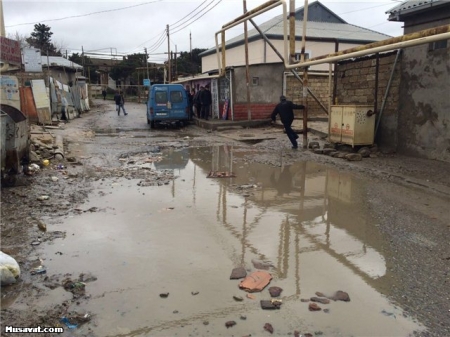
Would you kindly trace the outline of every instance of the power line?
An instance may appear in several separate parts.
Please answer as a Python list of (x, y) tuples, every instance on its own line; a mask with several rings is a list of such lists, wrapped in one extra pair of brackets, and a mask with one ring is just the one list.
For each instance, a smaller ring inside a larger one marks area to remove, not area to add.
[(55, 21), (59, 21), (74, 18), (84, 17), (99, 14), (117, 11), (123, 10), (136, 7), (150, 4), (163, 1), (164, 0), (155, 0), (144, 3), (130, 6), (119, 8), (89, 13), (58, 18), (52, 19), (42, 20), (35, 22), (24, 23), (7, 26), (5, 27), (13, 27), (27, 25), (36, 24), (46, 22)]
[[(179, 22), (181, 23), (175, 24), (170, 25), (170, 29), (176, 29), (181, 26), (183, 25), (190, 20), (191, 20), (200, 14), (205, 10), (212, 4), (213, 4), (215, 0), (213, 0), (198, 12), (194, 15), (193, 15), (189, 18), (185, 20), (184, 21), (185, 22), (181, 22), (179, 21), (183, 21), (182, 20), (177, 21)], [(197, 9), (207, 1), (204, 1), (201, 5), (196, 8)]]
[(175, 31), (170, 33), (174, 34), (180, 31), (197, 21), (201, 18), (206, 14), (216, 7), (216, 6), (222, 2), (222, 0), (219, 0), (217, 3), (206, 12), (199, 17), (195, 20), (189, 23)]

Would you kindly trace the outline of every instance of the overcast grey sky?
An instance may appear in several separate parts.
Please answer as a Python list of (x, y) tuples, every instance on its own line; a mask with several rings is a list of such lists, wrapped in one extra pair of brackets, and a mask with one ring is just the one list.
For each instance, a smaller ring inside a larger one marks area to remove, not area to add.
[[(41, 23), (51, 27), (53, 43), (71, 52), (80, 52), (82, 47), (85, 51), (126, 54), (144, 52), (144, 48), (149, 49), (150, 61), (161, 62), (167, 57), (163, 54), (168, 50), (166, 31), (166, 25), (170, 26), (170, 42), (172, 51), (190, 51), (190, 32), (192, 37), (192, 48), (210, 48), (215, 46), (214, 34), (225, 24), (233, 20), (243, 13), (243, 0), (174, 0), (124, 1), (102, 0), (92, 1), (80, 0), (76, 1), (60, 0), (3, 0), (3, 10), (7, 36), (17, 34), (28, 36), (34, 29), (34, 24)], [(398, 4), (396, 0), (321, 0), (320, 2), (348, 23), (393, 36), (402, 35), (402, 23), (388, 22), (385, 12)], [(280, 6), (254, 18), (255, 23), (260, 24), (283, 12)], [(243, 33), (243, 23), (226, 32), (226, 40)], [(250, 10), (266, 2), (265, 0), (246, 0), (247, 9)], [(295, 0), (296, 8), (304, 6), (304, 0)]]

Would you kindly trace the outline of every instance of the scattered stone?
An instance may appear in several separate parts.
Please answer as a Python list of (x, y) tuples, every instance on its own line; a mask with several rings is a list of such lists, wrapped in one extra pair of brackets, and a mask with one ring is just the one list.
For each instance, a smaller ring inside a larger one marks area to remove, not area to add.
[(207, 321), (203, 321), (203, 325), (206, 325), (204, 326), (209, 325), (209, 322)]
[(339, 157), (340, 152), (336, 151), (335, 151), (333, 152), (332, 152), (329, 154), (330, 156), (335, 158), (338, 157)]
[(315, 303), (313, 302), (309, 304), (309, 310), (312, 311), (318, 311), (323, 310)]
[(180, 312), (178, 310), (174, 310), (173, 313), (176, 314)]
[(327, 309), (323, 309), (324, 314), (325, 313), (329, 313), (330, 311), (330, 309), (326, 308)]
[(336, 156), (338, 158), (344, 159), (347, 154), (348, 153), (342, 152), (338, 152)]
[(272, 297), (276, 297), (280, 296), (280, 295), (283, 290), (282, 288), (275, 286), (273, 286), (268, 289), (271, 296)]
[(167, 298), (169, 295), (169, 293), (161, 293), (159, 296), (162, 298)]
[(350, 297), (349, 297), (348, 293), (347, 293), (343, 291), (338, 291), (330, 298), (333, 299), (335, 301), (343, 301), (348, 302), (350, 301)]
[(326, 298), (315, 297), (311, 297), (310, 300), (314, 302), (318, 302), (324, 304), (329, 304), (330, 302), (330, 300)]
[(333, 149), (327, 148), (328, 149), (323, 149), (323, 154), (326, 155), (330, 155), (335, 152), (337, 152)]
[(246, 297), (253, 300), (254, 298), (255, 300), (255, 296), (251, 294), (247, 294)]
[(239, 287), (240, 288), (248, 292), (255, 292), (262, 291), (270, 282), (273, 276), (269, 273), (264, 271), (256, 271), (247, 276), (245, 279), (240, 282)]
[(308, 146), (311, 150), (312, 149), (320, 147), (320, 146), (319, 142), (313, 141), (314, 142), (310, 142)]
[(362, 160), (362, 156), (360, 154), (354, 153), (351, 153), (347, 154), (344, 158), (348, 160), (349, 161), (360, 161)]
[(195, 291), (191, 292), (191, 296), (192, 294), (194, 296), (199, 294), (199, 292), (198, 291)]
[(40, 230), (45, 232), (47, 230), (47, 226), (46, 225), (43, 221), (39, 220), (37, 220), (37, 225)]
[(232, 327), (237, 324), (236, 323), (235, 321), (234, 321), (229, 321), (225, 323), (225, 326), (228, 328)]
[(303, 299), (305, 298), (301, 299), (301, 302), (308, 302), (311, 300), (307, 299)]
[(265, 323), (264, 327), (264, 331), (265, 330), (271, 333), (272, 334), (274, 330), (273, 327), (270, 323)]
[(280, 309), (282, 302), (279, 300), (261, 300), (260, 302), (261, 308), (265, 310), (269, 310)]
[(54, 176), (51, 177), (51, 178), (53, 182), (56, 182), (60, 179), (58, 177)]
[(247, 275), (247, 273), (244, 267), (238, 267), (233, 269), (231, 275), (230, 274), (230, 279), (238, 279), (245, 278)]
[(241, 315), (240, 318), (242, 320), (246, 320), (247, 318), (247, 316), (243, 315)]
[(370, 156), (371, 152), (371, 150), (367, 147), (363, 147), (358, 150), (358, 154), (359, 154), (364, 158), (366, 158)]
[(239, 302), (243, 301), (243, 297), (239, 296), (233, 296), (233, 298), (235, 301), (239, 301)]
[(302, 336), (307, 337), (312, 337), (314, 336), (310, 333), (306, 333)]
[(372, 153), (368, 156), (371, 158), (378, 158), (378, 155), (374, 153)]
[(325, 143), (323, 146), (324, 149), (329, 149), (327, 148), (335, 149), (335, 145), (330, 143)]
[(314, 148), (313, 151), (315, 154), (323, 154), (323, 150), (319, 148)]
[(272, 267), (275, 267), (271, 264), (260, 260), (252, 259), (251, 261), (253, 265), (256, 269), (268, 270)]
[(76, 158), (74, 157), (68, 157), (65, 159), (69, 162), (76, 162)]
[(315, 292), (316, 296), (321, 297), (327, 297), (327, 296), (320, 292)]

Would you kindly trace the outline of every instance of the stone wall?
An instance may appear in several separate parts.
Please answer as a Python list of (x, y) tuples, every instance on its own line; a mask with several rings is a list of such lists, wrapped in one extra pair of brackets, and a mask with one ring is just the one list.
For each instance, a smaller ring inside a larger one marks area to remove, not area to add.
[[(387, 53), (379, 55), (379, 63), (377, 103), (377, 120), (380, 119), (379, 128), (375, 137), (375, 141), (378, 145), (386, 150), (393, 151), (397, 151), (398, 141), (398, 114), (401, 64), (400, 60), (397, 62), (390, 88), (388, 93), (383, 111), (381, 111), (383, 101), (386, 94), (388, 82), (392, 72), (396, 56), (396, 52)], [(376, 56), (374, 55), (355, 60), (345, 61), (338, 64), (336, 68), (336, 94), (334, 102), (335, 105), (375, 105), (376, 65)]]
[[(329, 90), (329, 79), (328, 74), (310, 75), (309, 73), (308, 78), (308, 86), (311, 91), (328, 110)], [(288, 74), (286, 78), (286, 95), (287, 99), (292, 101), (297, 104), (303, 104), (303, 85), (294, 75)], [(308, 117), (327, 116), (327, 114), (310, 94), (307, 97)], [(302, 118), (302, 112), (296, 111), (296, 118)], [(299, 73), (300, 78), (304, 79), (302, 73)]]

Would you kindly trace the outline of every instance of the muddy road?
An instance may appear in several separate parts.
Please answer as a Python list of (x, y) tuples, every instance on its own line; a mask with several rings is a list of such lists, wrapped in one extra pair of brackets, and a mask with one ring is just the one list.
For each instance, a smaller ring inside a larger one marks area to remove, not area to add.
[[(448, 164), (384, 154), (355, 163), (290, 148), (287, 138), (280, 130), (270, 128), (245, 131), (262, 138), (269, 133), (273, 139), (256, 142), (232, 141), (234, 130), (209, 132), (194, 125), (185, 127), (169, 126), (150, 130), (145, 118), (145, 104), (127, 104), (128, 116), (117, 115), (111, 102), (96, 101), (97, 105), (89, 113), (50, 133), (63, 136), (66, 160), (54, 161), (33, 176), (23, 178), (18, 187), (2, 189), (1, 250), (17, 259), (23, 272), (18, 284), (2, 288), (2, 336), (19, 335), (5, 332), (5, 327), (64, 327), (63, 336), (267, 336), (450, 336), (450, 246), (448, 242), (450, 227), (450, 181)], [(242, 267), (248, 275), (260, 270), (273, 278), (261, 292), (246, 292), (238, 287), (242, 279), (230, 279), (232, 269)], [(349, 301), (335, 300), (336, 291), (348, 293)], [(261, 300), (277, 303), (274, 309), (262, 309)], [(270, 287), (282, 288), (280, 296), (271, 297)], [(46, 223), (46, 231), (39, 230), (38, 221)], [(37, 200), (45, 194), (49, 200)]]

